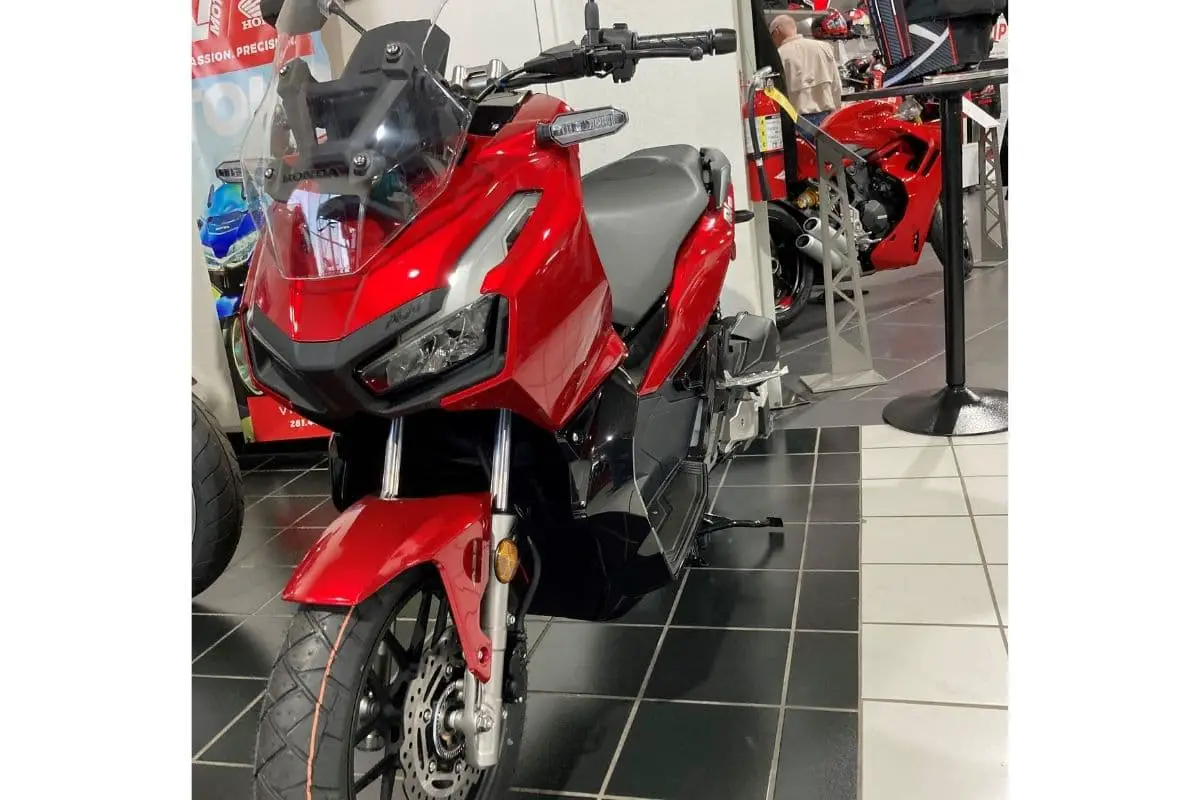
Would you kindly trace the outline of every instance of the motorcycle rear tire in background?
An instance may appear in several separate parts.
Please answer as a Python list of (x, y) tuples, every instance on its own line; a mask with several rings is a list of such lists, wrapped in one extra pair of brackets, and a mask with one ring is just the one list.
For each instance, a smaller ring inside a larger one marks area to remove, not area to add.
[(192, 395), (192, 597), (197, 596), (211, 586), (229, 566), (239, 541), (245, 506), (241, 475), (232, 446), (213, 415), (195, 395)]
[[(945, 234), (943, 204), (939, 201), (934, 210), (928, 239), (939, 261), (945, 270), (947, 264), (944, 250)], [(963, 242), (964, 250), (964, 279), (970, 276), (974, 267), (973, 249), (967, 231), (964, 230)]]
[[(444, 727), (450, 713), (461, 708), (461, 685), (465, 664), (438, 572), (428, 563), (404, 573), (354, 608), (302, 606), (294, 617), (270, 677), (259, 721), (255, 758), (254, 795), (255, 800), (308, 800), (317, 798), (407, 800), (430, 797), (497, 800), (507, 797), (517, 762), (525, 718), (526, 660), (524, 647), (510, 631), (508, 658), (513, 664), (505, 697), (500, 760), (495, 767), (481, 771), (465, 764), (462, 734)], [(502, 663), (495, 662), (492, 680), (504, 680)]]
[(800, 223), (786, 210), (771, 202), (768, 206), (768, 217), (776, 323), (778, 329), (782, 331), (799, 317), (808, 303), (812, 293), (818, 265), (795, 246), (796, 239), (803, 233)]

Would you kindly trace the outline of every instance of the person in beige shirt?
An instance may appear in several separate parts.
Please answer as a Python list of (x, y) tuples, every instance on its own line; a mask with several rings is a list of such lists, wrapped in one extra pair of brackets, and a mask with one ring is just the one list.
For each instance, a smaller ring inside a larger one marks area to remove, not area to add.
[[(814, 125), (819, 126), (831, 112), (841, 107), (842, 84), (835, 52), (829, 43), (800, 36), (795, 18), (784, 13), (773, 18), (769, 25), (769, 31), (781, 58), (788, 97), (798, 114)], [(813, 137), (797, 125), (797, 134), (811, 142)]]

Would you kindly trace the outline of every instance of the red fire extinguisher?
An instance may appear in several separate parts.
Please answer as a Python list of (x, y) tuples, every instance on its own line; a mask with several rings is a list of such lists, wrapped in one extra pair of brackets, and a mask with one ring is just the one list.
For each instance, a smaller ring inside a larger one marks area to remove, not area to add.
[(749, 196), (754, 203), (786, 198), (787, 192), (782, 121), (781, 114), (785, 112), (776, 98), (781, 96), (771, 83), (768, 70), (760, 70), (745, 89), (742, 113), (745, 124), (744, 132), (746, 141)]

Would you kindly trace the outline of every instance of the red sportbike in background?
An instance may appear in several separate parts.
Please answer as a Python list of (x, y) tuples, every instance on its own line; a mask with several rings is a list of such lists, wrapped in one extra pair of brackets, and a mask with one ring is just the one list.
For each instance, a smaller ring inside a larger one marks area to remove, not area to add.
[[(864, 274), (915, 265), (927, 240), (944, 265), (941, 201), (941, 153), (939, 123), (922, 123), (919, 103), (897, 99), (850, 102), (824, 120), (821, 128), (862, 157), (864, 163), (854, 165), (847, 160), (847, 186), (856, 217), (855, 221), (837, 220), (838, 231), (849, 229)], [(819, 231), (819, 198), (816, 153), (813, 145), (801, 139), (796, 142), (798, 171), (802, 184), (788, 199), (774, 200), (768, 206), (777, 325), (782, 329), (800, 316), (815, 287), (824, 284), (822, 236)], [(973, 261), (969, 242), (964, 238), (968, 271)]]
[[(781, 374), (775, 321), (750, 314), (724, 317), (717, 303), (735, 247), (732, 167), (723, 153), (679, 143), (641, 150), (581, 177), (577, 143), (619, 131), (627, 117), (612, 107), (573, 111), (559, 100), (524, 87), (592, 76), (629, 82), (643, 58), (697, 59), (737, 49), (732, 29), (642, 37), (623, 25), (601, 29), (596, 2), (586, 2), (584, 42), (552, 48), (510, 72), (497, 64), (445, 74), (450, 37), (435, 23), (442, 3), (395, 2), (390, 6), (409, 19), (363, 31), (339, 79), (319, 83), (291, 52), (292, 37), (320, 29), (329, 13), (347, 13), (327, 0), (287, 0), (272, 20), (280, 30), (275, 70), (242, 157), (247, 190), (264, 207), (264, 227), (240, 308), (254, 379), (266, 392), (334, 432), (330, 449), (333, 500), (342, 513), (305, 557), (282, 595), (300, 606), (268, 683), (257, 740), (254, 797), (290, 800), (357, 797), (492, 800), (506, 797), (524, 726), (527, 613), (594, 621), (621, 616), (646, 595), (677, 577), (703, 537), (735, 522), (707, 515), (713, 466), (767, 429), (765, 382)], [(777, 527), (773, 518), (736, 524)]]

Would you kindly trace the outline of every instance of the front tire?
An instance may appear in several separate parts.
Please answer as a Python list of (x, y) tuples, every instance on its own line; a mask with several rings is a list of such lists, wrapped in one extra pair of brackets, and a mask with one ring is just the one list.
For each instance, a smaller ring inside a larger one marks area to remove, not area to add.
[[(483, 772), (464, 764), (461, 734), (445, 729), (446, 715), (453, 710), (465, 666), (437, 572), (427, 566), (405, 573), (363, 603), (349, 609), (302, 606), (293, 621), (269, 681), (258, 732), (254, 786), (255, 800), (348, 800), (359, 797), (386, 800), (496, 800), (506, 795), (516, 764), (524, 722), (524, 703), (506, 704), (500, 763)], [(511, 691), (519, 699), (525, 695), (525, 653), (517, 638), (510, 633)], [(390, 655), (387, 678), (380, 678), (380, 647)], [(402, 611), (415, 610), (416, 624), (398, 621)]]
[(816, 271), (816, 263), (796, 247), (795, 241), (803, 232), (799, 222), (788, 211), (771, 203), (768, 207), (769, 234), (776, 321), (777, 326), (781, 331), (800, 317), (812, 294)]
[[(928, 239), (943, 269), (947, 269), (947, 260), (945, 254), (945, 222), (943, 206), (940, 200), (934, 210)], [(970, 276), (974, 267), (973, 250), (964, 225), (963, 239), (964, 259), (964, 279)]]

